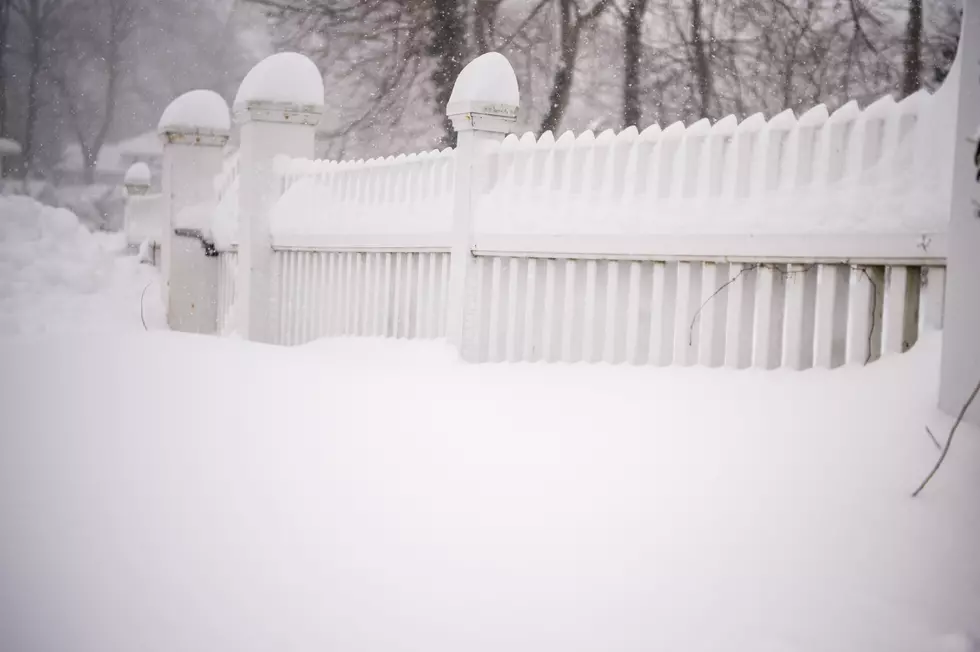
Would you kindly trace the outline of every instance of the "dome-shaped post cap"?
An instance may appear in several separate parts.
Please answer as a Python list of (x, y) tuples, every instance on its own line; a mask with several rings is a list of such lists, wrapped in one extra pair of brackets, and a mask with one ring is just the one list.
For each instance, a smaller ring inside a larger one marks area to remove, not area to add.
[(141, 195), (146, 194), (151, 184), (151, 173), (147, 164), (143, 162), (136, 162), (129, 167), (124, 177), (124, 185), (129, 195)]
[(158, 124), (158, 132), (165, 142), (172, 143), (222, 146), (227, 142), (230, 132), (230, 115), (227, 103), (218, 93), (208, 90), (192, 90), (173, 100), (164, 111)]
[(458, 131), (475, 129), (484, 131), (509, 132), (515, 123), (519, 106), (519, 90), (516, 75), (508, 59), (498, 52), (489, 52), (478, 57), (465, 66), (457, 78), (445, 112), (452, 119), (454, 128)]
[(324, 101), (324, 88), (322, 76), (316, 65), (306, 56), (293, 52), (282, 52), (267, 57), (254, 66), (245, 77), (240, 86), (233, 104), (236, 120), (287, 122), (306, 125), (316, 125), (323, 111)]

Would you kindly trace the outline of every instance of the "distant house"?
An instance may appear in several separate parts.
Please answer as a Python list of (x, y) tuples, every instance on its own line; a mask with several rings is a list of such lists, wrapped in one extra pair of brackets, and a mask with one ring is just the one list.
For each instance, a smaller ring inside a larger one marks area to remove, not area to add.
[[(125, 173), (133, 163), (141, 162), (146, 164), (151, 171), (153, 187), (158, 187), (162, 168), (162, 144), (156, 131), (152, 130), (125, 140), (104, 145), (98, 156), (96, 168), (96, 182), (108, 185), (117, 185), (122, 184)], [(81, 149), (76, 143), (66, 148), (57, 172), (59, 182), (66, 185), (83, 184), (85, 180), (84, 168)]]

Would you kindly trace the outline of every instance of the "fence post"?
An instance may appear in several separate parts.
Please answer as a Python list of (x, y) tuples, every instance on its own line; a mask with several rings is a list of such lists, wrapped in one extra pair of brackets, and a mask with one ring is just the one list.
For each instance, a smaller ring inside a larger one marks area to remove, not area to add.
[(446, 339), (458, 349), (464, 359), (473, 358), (472, 347), (478, 325), (474, 323), (476, 312), (472, 249), (474, 242), (473, 216), (475, 200), (487, 178), (484, 164), (487, 152), (500, 143), (515, 125), (520, 100), (516, 76), (508, 60), (499, 53), (489, 52), (471, 61), (461, 72), (455, 83), (446, 111), (458, 136), (454, 156), (454, 185), (451, 257)]
[(221, 168), (223, 149), (229, 138), (230, 122), (227, 103), (216, 92), (205, 90), (193, 90), (175, 99), (162, 114), (157, 130), (163, 141), (163, 168), (162, 185), (164, 208), (161, 243), (164, 304), (167, 309), (168, 324), (171, 329), (188, 332), (214, 333), (216, 319), (215, 304), (216, 298), (217, 266), (205, 247), (206, 234), (210, 226), (210, 215), (206, 208), (213, 199), (212, 180)]
[(270, 212), (281, 192), (273, 168), (273, 160), (280, 155), (298, 158), (313, 158), (315, 130), (323, 109), (324, 91), (322, 77), (315, 64), (303, 55), (288, 52), (273, 55), (260, 62), (247, 74), (240, 87), (234, 103), (235, 120), (240, 126), (239, 240), (236, 286), (236, 326), (240, 334), (248, 340), (270, 343), (275, 339), (274, 316), (278, 314), (275, 291), (277, 274), (273, 264)]
[[(951, 98), (955, 103), (955, 135), (947, 261), (948, 266), (940, 388), (940, 409), (956, 417), (980, 379), (980, 255), (980, 182), (974, 158), (980, 136), (980, 6), (971, 0), (964, 3), (962, 29), (957, 56), (946, 83), (958, 91)], [(980, 400), (976, 400), (966, 414), (965, 421), (980, 425)]]

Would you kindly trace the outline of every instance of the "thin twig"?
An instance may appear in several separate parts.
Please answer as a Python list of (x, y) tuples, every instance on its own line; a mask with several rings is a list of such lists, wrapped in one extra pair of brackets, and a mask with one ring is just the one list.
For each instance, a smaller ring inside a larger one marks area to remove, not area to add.
[(934, 435), (929, 427), (925, 425), (925, 430), (934, 444), (938, 450), (942, 450), (942, 446)]
[(759, 263), (742, 268), (737, 274), (722, 285), (705, 300), (693, 316), (689, 328), (689, 346), (693, 346), (693, 337), (694, 327), (698, 318), (706, 305), (712, 300), (721, 292), (740, 278), (745, 273), (762, 267), (765, 264)]
[(964, 418), (968, 409), (980, 391), (980, 381), (978, 381), (970, 396), (962, 408), (948, 435), (945, 445), (935, 465), (920, 485), (912, 494), (913, 498), (917, 497), (929, 482), (941, 466), (950, 448), (953, 437), (958, 427)]

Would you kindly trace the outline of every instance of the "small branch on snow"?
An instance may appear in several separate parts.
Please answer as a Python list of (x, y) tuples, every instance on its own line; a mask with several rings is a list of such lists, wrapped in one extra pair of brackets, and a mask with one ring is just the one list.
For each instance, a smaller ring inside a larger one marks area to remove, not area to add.
[(928, 426), (926, 425), (925, 430), (937, 449), (938, 450), (942, 450), (942, 445), (938, 441)]
[(980, 382), (979, 380), (960, 412), (951, 429), (941, 453), (935, 465), (917, 489), (912, 494), (913, 498), (917, 497), (920, 493), (930, 481), (941, 466), (949, 451), (953, 437), (958, 427), (964, 418), (967, 411), (974, 400), (980, 391)]

